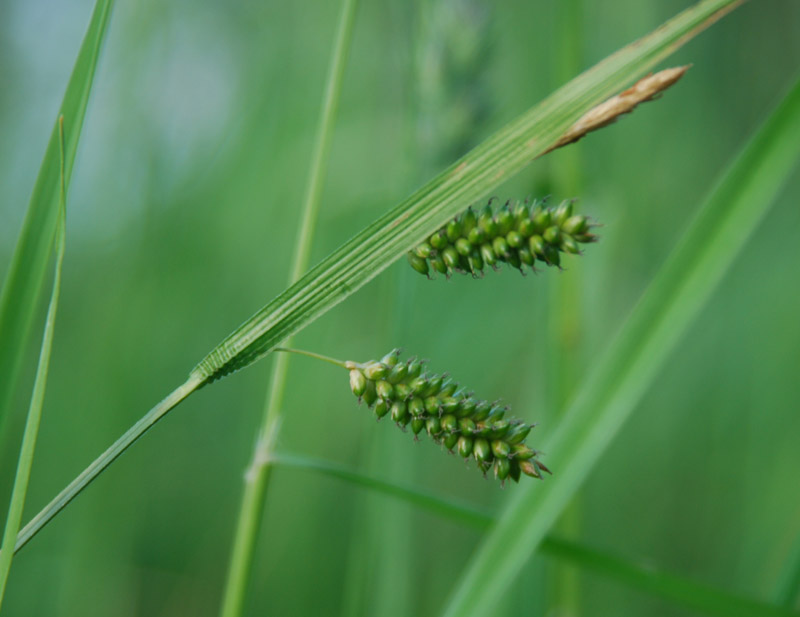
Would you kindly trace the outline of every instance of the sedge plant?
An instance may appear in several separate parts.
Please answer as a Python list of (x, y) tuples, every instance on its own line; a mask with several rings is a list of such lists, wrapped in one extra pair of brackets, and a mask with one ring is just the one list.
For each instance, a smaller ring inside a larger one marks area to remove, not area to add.
[[(567, 84), (538, 106), (503, 128), (302, 276), (313, 226), (303, 224), (293, 282), (288, 289), (237, 329), (197, 365), (185, 382), (164, 399), (84, 471), (20, 532), (14, 550), (22, 548), (99, 474), (161, 418), (193, 392), (247, 366), (275, 351), (291, 336), (356, 291), (397, 259), (412, 250), (412, 265), (420, 272), (431, 266), (441, 272), (440, 254), (446, 274), (460, 270), (477, 274), (492, 258), (515, 266), (532, 264), (538, 258), (545, 265), (558, 265), (559, 252), (579, 252), (578, 243), (592, 241), (588, 220), (566, 211), (547, 212), (557, 223), (537, 226), (534, 215), (530, 234), (522, 229), (493, 230), (488, 220), (502, 227), (502, 213), (485, 218), (485, 238), (462, 237), (461, 232), (472, 223), (469, 213), (462, 214), (465, 204), (484, 198), (504, 179), (519, 171), (532, 159), (609, 122), (586, 117), (616, 97), (612, 96), (687, 40), (739, 3), (727, 0), (706, 0)], [(441, 375), (409, 377), (412, 362), (400, 363), (392, 353), (378, 363), (339, 363), (350, 371), (352, 392), (366, 400), (376, 415), (387, 415), (416, 434), (425, 431), (434, 441), (476, 459), (478, 466), (504, 480), (522, 474), (541, 476), (546, 469), (532, 449), (518, 448), (527, 435), (528, 425), (504, 421), (496, 407), (451, 387)], [(465, 614), (470, 605), (484, 612), (503, 591), (527, 553), (535, 548), (551, 522), (608, 442), (595, 437), (595, 431), (622, 423), (624, 412), (593, 417), (576, 441), (586, 446), (585, 455), (561, 439), (563, 468), (573, 470), (566, 484), (542, 499), (542, 514), (527, 526), (516, 551), (495, 574), (486, 575), (486, 568), (495, 566), (496, 547), (506, 545), (507, 521), (519, 516), (520, 506), (510, 507), (508, 518), (501, 518), (487, 541), (488, 548), (477, 556), (448, 608), (451, 614)], [(313, 219), (321, 179), (320, 162), (312, 164), (312, 172), (305, 220)], [(791, 147), (772, 131), (759, 143), (765, 158), (777, 148), (784, 162)], [(794, 98), (778, 114), (783, 132), (794, 132)], [(697, 275), (715, 281), (730, 261), (719, 258)], [(666, 286), (667, 307), (679, 312), (685, 289)], [(336, 97), (323, 116), (323, 135), (329, 135)], [(271, 451), (272, 429), (263, 433), (256, 452)], [(518, 226), (536, 210), (507, 210)], [(345, 3), (342, 24), (352, 18), (353, 2)], [(745, 230), (753, 229), (758, 216), (742, 217)], [(573, 436), (575, 422), (569, 418), (562, 433)], [(626, 373), (608, 387), (624, 389)], [(279, 374), (272, 382), (280, 392), (285, 376)], [(778, 165), (779, 176), (773, 178), (779, 186), (787, 166)], [(324, 137), (316, 157), (325, 160)], [(448, 236), (448, 227), (454, 220), (460, 228)], [(615, 390), (602, 390), (606, 400), (612, 400)], [(263, 496), (253, 493), (255, 512)], [(637, 331), (637, 345), (650, 340)], [(697, 241), (692, 235), (687, 241), (696, 252)], [(532, 489), (528, 487), (521, 492), (527, 502)], [(692, 315), (681, 315), (683, 328)], [(271, 421), (264, 424), (270, 429), (277, 425)], [(444, 226), (444, 238), (437, 230)]]

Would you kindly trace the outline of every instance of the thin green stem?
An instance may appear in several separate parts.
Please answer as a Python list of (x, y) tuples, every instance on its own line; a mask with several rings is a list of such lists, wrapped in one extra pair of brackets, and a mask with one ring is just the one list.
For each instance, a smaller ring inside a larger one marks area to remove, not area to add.
[(19, 551), (104, 470), (167, 413), (203, 385), (202, 378), (193, 375), (182, 385), (176, 389), (147, 413), (96, 459), (29, 522), (18, 534), (14, 553)]
[(272, 350), (278, 352), (287, 352), (302, 355), (321, 360), (342, 368), (348, 368), (345, 362), (324, 355), (309, 351), (293, 348), (277, 347)]
[[(221, 611), (222, 617), (235, 617), (241, 615), (263, 511), (267, 487), (270, 475), (270, 455), (274, 438), (281, 422), (281, 411), (290, 355), (279, 355), (275, 359), (272, 369), (269, 392), (252, 459), (246, 478)], [(308, 184), (289, 282), (294, 285), (308, 268), (321, 195), (344, 72), (351, 42), (357, 0), (344, 0), (343, 4), (320, 117), (315, 148), (311, 160)], [(345, 364), (310, 352), (281, 348), (282, 351), (292, 351), (327, 361), (340, 366)], [(290, 336), (285, 344), (292, 344)]]
[(58, 120), (59, 137), (60, 171), (58, 214), (55, 237), (56, 256), (54, 278), (31, 400), (26, 421), (14, 483), (0, 551), (0, 607), (2, 606), (4, 595), (14, 553), (13, 548), (19, 530), (30, 477), (41, 418), (51, 355), (54, 330), (60, 292), (62, 267), (65, 248), (66, 178), (65, 168), (64, 119), (62, 114)]

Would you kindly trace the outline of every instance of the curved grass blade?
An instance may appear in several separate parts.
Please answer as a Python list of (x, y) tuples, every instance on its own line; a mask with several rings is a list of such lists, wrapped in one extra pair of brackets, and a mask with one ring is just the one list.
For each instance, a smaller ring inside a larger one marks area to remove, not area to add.
[(531, 110), (499, 131), (436, 177), (401, 204), (353, 237), (241, 326), (206, 356), (191, 373), (187, 381), (144, 416), (65, 488), (20, 531), (15, 550), (19, 550), (126, 449), (168, 412), (197, 389), (262, 358), (281, 342), (313, 321), (360, 288), (461, 209), (522, 169), (529, 161), (545, 152), (585, 113), (674, 51), (694, 36), (740, 4), (744, 0), (704, 0), (666, 23), (649, 35), (620, 50), (564, 86)]
[(740, 4), (740, 0), (705, 0), (678, 15), (647, 36), (618, 51), (571, 81), (457, 161), (399, 205), (366, 228), (316, 266), (300, 280), (255, 314), (206, 356), (192, 373), (207, 383), (254, 363), (286, 338), (304, 327), (370, 281), (393, 262), (460, 211), (524, 168), (529, 162), (552, 147), (581, 116), (622, 89), (703, 29)]
[[(637, 564), (574, 542), (549, 536), (544, 538), (540, 547), (542, 552), (584, 570), (590, 571), (636, 589), (712, 616), (725, 617), (798, 617), (798, 613), (791, 610), (733, 594), (666, 572)], [(405, 501), (439, 516), (480, 529), (487, 529), (495, 519), (492, 515), (467, 504), (444, 498), (417, 488), (366, 475), (340, 464), (301, 456), (277, 454), (271, 462), (277, 467), (311, 471), (330, 476)]]
[(13, 549), (20, 526), (30, 475), (41, 416), (49, 368), (54, 330), (61, 284), (62, 267), (65, 247), (66, 201), (64, 120), (62, 115), (58, 120), (59, 136), (60, 170), (59, 203), (55, 242), (56, 258), (53, 284), (45, 324), (39, 359), (15, 477), (0, 552), (0, 608), (2, 605), (7, 581), (14, 553)]
[[(18, 242), (0, 294), (0, 407), (0, 437), (14, 392), (40, 295), (46, 278), (59, 218), (59, 186), (60, 166), (58, 122), (53, 129), (35, 184)], [(62, 102), (58, 117), (64, 117), (65, 132), (64, 136), (65, 152), (64, 160), (65, 184), (68, 188), (87, 105), (113, 0), (97, 0)]]
[(513, 581), (517, 573), (597, 463), (619, 429), (644, 394), (671, 351), (708, 299), (790, 175), (800, 156), (800, 84), (799, 80), (725, 173), (674, 252), (650, 286), (608, 352), (593, 365), (597, 368), (589, 377), (551, 439), (543, 448), (558, 477), (553, 481), (519, 489), (466, 568), (445, 611), (447, 617), (489, 615), (494, 602)]

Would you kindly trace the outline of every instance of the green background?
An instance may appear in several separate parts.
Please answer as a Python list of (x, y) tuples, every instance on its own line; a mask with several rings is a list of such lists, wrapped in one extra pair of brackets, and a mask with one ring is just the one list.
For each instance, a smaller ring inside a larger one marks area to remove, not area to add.
[[(25, 521), (184, 376), (209, 349), (285, 286), (339, 6), (339, 2), (180, 2), (119, 2), (115, 8), (87, 116), (69, 196), (64, 283), (44, 415), (26, 510)], [(514, 271), (429, 282), (401, 262), (299, 334), (295, 345), (345, 359), (368, 360), (401, 345), (488, 399), (501, 398), (520, 416), (539, 423), (528, 442), (536, 445), (555, 425), (576, 384), (608, 344), (725, 166), (796, 75), (800, 62), (800, 4), (793, 0), (761, 0), (749, 2), (673, 56), (668, 65), (693, 63), (688, 75), (662, 98), (581, 143), (540, 160), (496, 192), (499, 197), (579, 197), (578, 209), (602, 222), (602, 241), (556, 270), (523, 279)], [(556, 534), (744, 595), (771, 600), (800, 538), (800, 242), (800, 177), (797, 173), (560, 523)], [(323, 257), (463, 152), (571, 77), (686, 7), (687, 1), (501, 2), (441, 1), (360, 3), (312, 261)], [(266, 391), (269, 359), (194, 396), (110, 469), (15, 560), (4, 607), (7, 615), (215, 615), (218, 610), (239, 499)], [(330, 478), (280, 467), (270, 488), (247, 607), (252, 615), (427, 615), (439, 612), (480, 535), (473, 530)], [(89, 0), (66, 3), (13, 0), (0, 4), (0, 272), (7, 268), (42, 154), (91, 9)], [(496, 510), (510, 492), (423, 439), (421, 444), (355, 405), (344, 371), (304, 358), (292, 358), (279, 450), (327, 459)], [(534, 555), (498, 613), (541, 615), (692, 615), (661, 600)], [(38, 343), (34, 340), (13, 416), (0, 437), (0, 504), (8, 499)]]

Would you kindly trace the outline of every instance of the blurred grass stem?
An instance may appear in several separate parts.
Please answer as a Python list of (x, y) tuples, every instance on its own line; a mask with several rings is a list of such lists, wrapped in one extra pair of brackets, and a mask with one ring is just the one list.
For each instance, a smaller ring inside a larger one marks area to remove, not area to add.
[[(221, 610), (222, 617), (234, 617), (241, 615), (262, 518), (270, 472), (270, 454), (282, 417), (282, 408), (290, 354), (279, 354), (275, 358), (271, 374), (268, 396), (251, 463), (245, 478), (245, 488), (242, 498)], [(342, 8), (322, 106), (316, 142), (311, 162), (307, 191), (288, 285), (296, 283), (308, 268), (322, 189), (327, 166), (334, 123), (338, 106), (345, 67), (351, 44), (354, 18), (358, 0), (343, 0)], [(338, 364), (334, 360), (308, 352), (300, 353)], [(291, 345), (292, 336), (285, 343)]]

